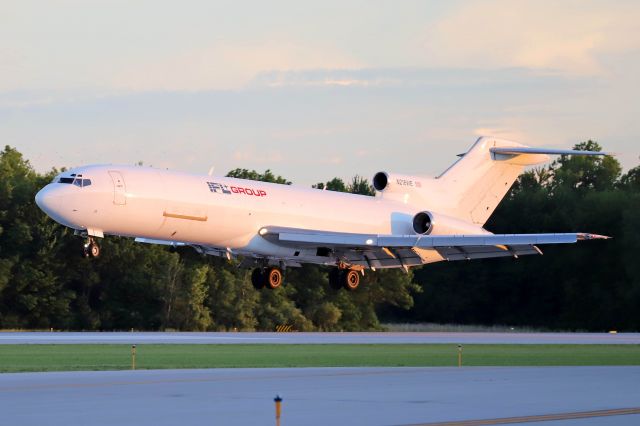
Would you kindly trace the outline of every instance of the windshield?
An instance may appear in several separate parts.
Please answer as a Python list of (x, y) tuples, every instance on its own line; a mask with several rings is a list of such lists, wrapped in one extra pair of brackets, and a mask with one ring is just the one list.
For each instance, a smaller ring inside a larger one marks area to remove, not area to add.
[(58, 183), (65, 184), (72, 184), (79, 187), (85, 187), (91, 185), (91, 180), (87, 178), (82, 178), (84, 177), (80, 174), (76, 175), (77, 174), (72, 174), (68, 177), (61, 177), (58, 179)]

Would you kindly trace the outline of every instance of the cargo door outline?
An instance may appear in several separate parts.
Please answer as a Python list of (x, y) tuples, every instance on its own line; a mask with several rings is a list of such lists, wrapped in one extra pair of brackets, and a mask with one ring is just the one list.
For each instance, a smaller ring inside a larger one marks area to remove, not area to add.
[(120, 171), (108, 171), (113, 183), (114, 187), (114, 196), (113, 203), (117, 205), (126, 205), (126, 187), (125, 182), (122, 175)]

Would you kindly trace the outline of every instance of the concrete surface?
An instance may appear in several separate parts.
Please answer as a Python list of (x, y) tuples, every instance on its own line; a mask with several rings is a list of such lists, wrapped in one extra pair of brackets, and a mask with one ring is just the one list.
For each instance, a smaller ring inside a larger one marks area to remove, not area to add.
[(168, 344), (347, 344), (426, 344), (431, 343), (454, 344), (618, 344), (640, 344), (640, 333), (504, 333), (482, 332), (409, 332), (403, 333), (391, 332), (335, 333), (304, 333), (234, 332), (225, 333), (207, 332), (183, 332), (173, 333), (151, 332), (0, 332), (0, 344), (112, 344), (116, 343), (129, 344), (151, 344), (155, 343)]
[[(468, 367), (462, 368), (319, 368), (297, 369), (237, 369), (30, 373), (0, 374), (0, 408), (2, 424), (13, 425), (207, 425), (275, 425), (273, 397), (279, 393), (284, 397), (281, 425), (406, 425), (457, 421), (459, 425), (504, 424), (501, 418), (518, 417), (512, 424), (540, 420), (540, 415), (552, 415), (544, 425), (640, 425), (640, 367)], [(620, 409), (628, 409), (637, 414), (617, 415)], [(576, 413), (583, 413), (587, 418), (570, 420)], [(609, 410), (593, 414), (593, 410)], [(472, 420), (485, 420), (482, 424)]]

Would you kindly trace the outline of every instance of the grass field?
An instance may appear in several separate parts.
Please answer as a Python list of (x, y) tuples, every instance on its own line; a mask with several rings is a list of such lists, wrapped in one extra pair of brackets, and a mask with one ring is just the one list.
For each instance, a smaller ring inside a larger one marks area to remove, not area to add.
[[(456, 345), (437, 344), (421, 345), (262, 345), (151, 345), (139, 345), (136, 349), (136, 368), (141, 369), (272, 367), (327, 367), (350, 366), (456, 366), (458, 361), (458, 350)], [(640, 346), (636, 345), (466, 345), (463, 350), (463, 365), (468, 366), (543, 366), (614, 365), (640, 365)], [(131, 368), (131, 347), (127, 345), (0, 345), (0, 372), (95, 370), (115, 370)]]

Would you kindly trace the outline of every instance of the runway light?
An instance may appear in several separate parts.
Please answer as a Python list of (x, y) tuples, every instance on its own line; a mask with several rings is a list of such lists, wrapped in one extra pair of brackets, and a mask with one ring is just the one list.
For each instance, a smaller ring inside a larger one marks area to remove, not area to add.
[(132, 362), (132, 370), (135, 370), (136, 368), (136, 359), (135, 361), (136, 355), (136, 346), (134, 343), (131, 348)]
[(276, 424), (278, 426), (280, 425), (281, 409), (282, 398), (278, 393), (274, 399), (275, 404)]
[(462, 356), (463, 348), (462, 344), (458, 344), (458, 367), (461, 367), (462, 365)]

